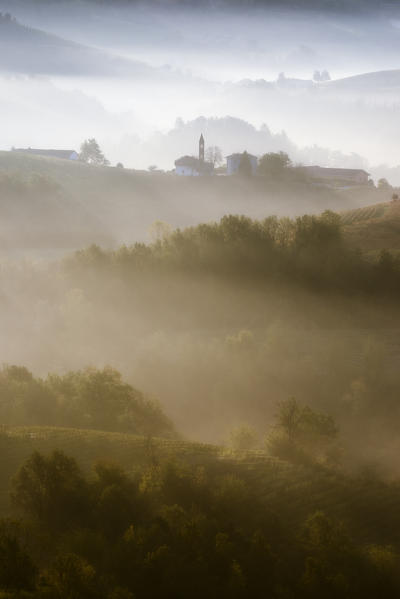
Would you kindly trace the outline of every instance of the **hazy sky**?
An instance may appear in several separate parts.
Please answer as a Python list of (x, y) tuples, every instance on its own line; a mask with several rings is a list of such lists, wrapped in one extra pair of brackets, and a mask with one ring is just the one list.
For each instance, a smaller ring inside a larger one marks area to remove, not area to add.
[[(0, 0), (0, 11), (10, 11), (18, 23), (0, 22), (0, 118), (2, 122), (1, 150), (14, 146), (38, 146), (78, 148), (83, 138), (96, 137), (113, 163), (122, 159), (128, 167), (147, 168), (155, 133), (160, 132), (168, 136), (178, 117), (190, 122), (198, 117), (237, 117), (259, 128), (265, 123), (276, 134), (284, 130), (297, 147), (318, 146), (365, 157), (372, 166), (385, 163), (395, 167), (398, 163), (400, 70), (384, 73), (397, 68), (400, 45), (400, 17), (393, 11), (343, 13), (252, 7), (246, 8), (221, 3), (219, 8), (203, 10), (186, 6), (125, 3), (69, 2)], [(157, 153), (157, 164), (164, 168), (172, 168), (177, 148), (163, 143), (164, 154)], [(225, 151), (242, 150), (246, 140), (238, 136), (236, 149), (222, 132), (220, 139), (214, 140)], [(332, 82), (312, 82), (314, 70), (329, 72)], [(246, 149), (255, 152), (263, 151), (250, 146)], [(362, 75), (378, 71), (376, 75), (366, 77)], [(193, 138), (193, 153), (197, 147)]]

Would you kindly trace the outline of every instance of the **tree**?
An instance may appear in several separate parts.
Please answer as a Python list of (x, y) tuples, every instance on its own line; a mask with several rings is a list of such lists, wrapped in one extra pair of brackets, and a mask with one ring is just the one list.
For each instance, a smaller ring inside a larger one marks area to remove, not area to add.
[(144, 510), (144, 504), (138, 492), (138, 486), (137, 482), (129, 478), (123, 470), (118, 465), (104, 462), (98, 462), (95, 467), (97, 478), (93, 485), (96, 497), (93, 513), (97, 526), (108, 539), (113, 539), (120, 535), (142, 515)]
[(81, 146), (80, 151), (79, 159), (83, 162), (88, 164), (92, 164), (98, 166), (107, 166), (110, 164), (103, 154), (97, 141), (93, 138), (84, 141)]
[(99, 590), (96, 586), (96, 573), (93, 567), (85, 560), (81, 557), (72, 553), (64, 554), (57, 557), (48, 575), (48, 582), (56, 589), (58, 597), (67, 599), (94, 598), (99, 597)]
[(326, 69), (322, 71), (321, 76), (321, 81), (330, 81), (331, 79), (331, 77), (328, 71)]
[(241, 157), (240, 162), (238, 168), (238, 174), (245, 177), (249, 177), (252, 176), (253, 172), (252, 166), (249, 155), (248, 155), (247, 151), (244, 151)]
[[(311, 515), (306, 521), (300, 538), (304, 548), (306, 557), (302, 583), (306, 592), (306, 596), (311, 598), (328, 597), (355, 597), (354, 591), (359, 589), (360, 581), (353, 573), (357, 572), (359, 577), (362, 564), (361, 556), (351, 541), (346, 530), (341, 523), (333, 520), (327, 516), (321, 510)], [(357, 596), (366, 596), (362, 592)]]
[(299, 440), (305, 437), (326, 436), (331, 438), (336, 436), (337, 430), (335, 423), (331, 417), (319, 412), (314, 411), (308, 406), (303, 406), (297, 402), (294, 397), (280, 403), (277, 416), (278, 424), (292, 441)]
[(267, 153), (262, 156), (259, 161), (258, 172), (263, 175), (271, 178), (280, 179), (284, 178), (292, 164), (292, 163), (287, 153), (283, 152), (276, 153), (272, 152), (273, 153)]
[(222, 149), (218, 146), (210, 146), (206, 149), (205, 156), (206, 160), (211, 163), (215, 166), (220, 166), (223, 162)]
[(389, 183), (386, 178), (380, 178), (378, 181), (377, 186), (378, 190), (383, 191), (388, 191), (392, 189), (391, 185)]
[(287, 436), (290, 441), (294, 441), (297, 437), (302, 419), (302, 409), (294, 397), (280, 403), (277, 415), (277, 424)]
[(244, 424), (233, 429), (230, 434), (230, 444), (233, 449), (238, 451), (255, 449), (258, 444), (258, 437), (257, 433), (254, 428), (246, 424)]
[(150, 236), (153, 243), (166, 241), (172, 234), (172, 229), (171, 225), (165, 222), (160, 220), (155, 220), (151, 225), (148, 231)]
[(337, 428), (334, 421), (330, 416), (313, 410), (309, 406), (304, 406), (297, 402), (295, 398), (291, 398), (278, 404), (277, 423), (275, 430), (267, 439), (267, 444), (271, 452), (281, 458), (295, 461), (300, 459), (309, 461), (310, 459), (321, 458), (327, 459), (329, 450), (333, 441), (337, 435)]
[(17, 532), (16, 527), (9, 523), (5, 522), (0, 522), (0, 589), (5, 590), (16, 590), (29, 589), (33, 588), (36, 573), (36, 569), (30, 557), (21, 545), (17, 537)]
[(48, 458), (36, 451), (19, 470), (13, 482), (14, 491), (12, 496), (13, 502), (27, 514), (52, 529), (62, 529), (86, 517), (85, 503), (87, 498), (85, 482), (82, 477), (76, 461), (60, 451), (54, 451)]

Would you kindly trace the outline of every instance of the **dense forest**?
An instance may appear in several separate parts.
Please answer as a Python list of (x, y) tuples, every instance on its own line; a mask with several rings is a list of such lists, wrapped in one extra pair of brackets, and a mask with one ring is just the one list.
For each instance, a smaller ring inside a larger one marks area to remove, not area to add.
[(239, 597), (310, 598), (325, 597), (338, 598), (395, 597), (400, 592), (398, 515), (399, 483), (383, 483), (371, 472), (352, 478), (334, 469), (313, 464), (292, 466), (268, 461), (252, 467), (238, 461), (207, 461), (195, 464), (179, 459), (163, 460), (149, 454), (147, 464), (136, 466), (135, 474), (128, 476), (118, 465), (107, 462), (96, 463), (90, 477), (83, 475), (76, 461), (59, 450), (49, 454), (33, 453), (14, 476), (12, 496), (15, 517), (1, 521), (0, 529), (0, 586), (3, 598), (68, 598), (89, 597), (110, 598), (156, 597)]
[[(0, 587), (3, 598), (91, 598), (210, 597), (337, 598), (396, 597), (400, 591), (398, 515), (398, 353), (396, 339), (400, 268), (397, 253), (364, 254), (348, 244), (340, 215), (327, 211), (318, 216), (258, 220), (230, 215), (216, 222), (174, 231), (163, 222), (154, 223), (152, 244), (137, 243), (114, 250), (92, 246), (51, 265), (2, 266), (2, 307), (16, 331), (8, 355), (14, 350), (30, 366), (4, 365), (0, 372), (0, 445), (2, 460), (0, 504), (3, 516), (0, 526)], [(212, 440), (219, 445), (190, 444), (187, 437)], [(107, 362), (112, 366), (83, 368), (83, 364)]]

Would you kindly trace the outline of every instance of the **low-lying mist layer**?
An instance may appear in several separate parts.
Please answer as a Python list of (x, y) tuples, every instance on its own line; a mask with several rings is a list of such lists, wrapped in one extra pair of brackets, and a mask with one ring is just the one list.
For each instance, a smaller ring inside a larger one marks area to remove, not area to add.
[[(393, 191), (388, 185), (386, 190), (370, 186), (356, 186), (346, 189), (332, 189), (317, 186), (303, 177), (298, 169), (288, 169), (288, 177), (257, 176), (249, 178), (221, 176), (211, 177), (178, 177), (170, 173), (136, 171), (120, 168), (98, 167), (77, 162), (33, 156), (17, 152), (2, 152), (0, 156), (0, 245), (6, 258), (21, 253), (33, 259), (40, 257), (57, 257), (64, 251), (77, 249), (95, 243), (108, 248), (135, 240), (144, 241), (154, 236), (154, 222), (160, 220), (170, 223), (173, 228), (183, 227), (221, 218), (226, 212), (240, 214), (261, 219), (270, 214), (292, 217), (307, 213), (319, 213), (327, 209), (341, 211), (362, 207), (390, 200)], [(196, 122), (192, 126), (198, 129), (202, 123)]]
[(152, 245), (138, 244), (115, 251), (106, 251), (94, 246), (52, 266), (2, 266), (1, 334), (4, 341), (0, 358), (4, 362), (24, 365), (39, 375), (108, 364), (119, 369), (132, 384), (158, 397), (164, 409), (181, 433), (203, 440), (223, 440), (233, 427), (248, 421), (261, 437), (269, 429), (278, 402), (291, 396), (336, 418), (350, 461), (376, 462), (389, 470), (396, 469), (394, 458), (397, 450), (398, 328), (397, 296), (399, 292), (400, 276), (398, 260), (386, 252), (373, 262), (348, 246), (342, 236), (340, 217), (328, 212), (319, 217), (303, 217), (296, 220), (269, 218), (261, 222), (231, 215), (216, 223), (173, 232), (160, 223), (155, 232), (158, 238)]

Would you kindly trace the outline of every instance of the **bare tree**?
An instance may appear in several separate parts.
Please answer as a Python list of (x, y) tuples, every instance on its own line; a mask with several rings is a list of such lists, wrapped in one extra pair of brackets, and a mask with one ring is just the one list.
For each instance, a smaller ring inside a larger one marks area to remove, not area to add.
[(223, 162), (222, 149), (218, 146), (210, 146), (206, 148), (205, 156), (206, 160), (211, 163), (215, 166), (220, 166)]

